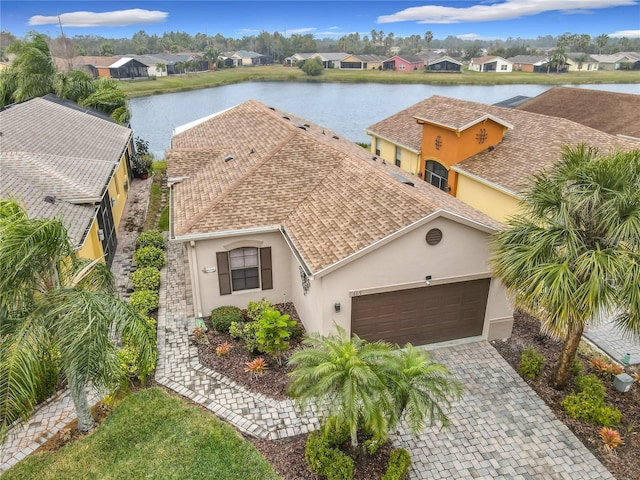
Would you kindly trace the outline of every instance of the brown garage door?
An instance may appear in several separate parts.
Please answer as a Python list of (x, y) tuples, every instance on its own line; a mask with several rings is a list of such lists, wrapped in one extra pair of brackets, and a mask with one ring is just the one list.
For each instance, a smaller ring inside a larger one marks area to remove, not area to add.
[(352, 332), (369, 341), (384, 340), (402, 345), (408, 342), (419, 345), (481, 335), (485, 315), (490, 279), (476, 280), (368, 295), (352, 297)]

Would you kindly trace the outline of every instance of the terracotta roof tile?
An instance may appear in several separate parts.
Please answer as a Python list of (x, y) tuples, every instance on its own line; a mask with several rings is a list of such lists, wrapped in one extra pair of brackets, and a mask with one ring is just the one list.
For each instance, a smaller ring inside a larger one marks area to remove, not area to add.
[[(311, 270), (316, 272), (429, 215), (444, 210), (492, 228), (499, 228), (497, 222), (438, 189), (404, 173), (397, 166), (372, 160), (370, 152), (324, 128), (288, 114), (271, 110), (257, 101), (251, 100), (212, 118), (201, 124), (174, 137), (173, 145), (181, 147), (168, 151), (168, 169), (170, 178), (189, 176), (184, 181), (173, 185), (173, 224), (175, 237), (268, 226), (283, 226)], [(402, 184), (391, 173), (415, 182), (415, 187)], [(190, 139), (202, 146), (198, 149), (187, 149)], [(224, 155), (232, 155), (233, 159), (225, 163)], [(307, 124), (304, 130), (295, 126)]]

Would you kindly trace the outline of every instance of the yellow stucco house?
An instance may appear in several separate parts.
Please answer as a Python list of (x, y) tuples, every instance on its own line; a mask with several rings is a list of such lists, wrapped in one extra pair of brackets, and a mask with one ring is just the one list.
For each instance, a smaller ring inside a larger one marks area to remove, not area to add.
[(628, 150), (640, 147), (640, 142), (606, 133), (569, 120), (533, 113), (440, 96), (432, 96), (369, 127), (365, 132), (372, 137), (371, 149), (373, 154), (434, 185), (499, 221), (517, 212), (519, 196), (529, 177), (553, 164), (560, 156), (563, 146), (584, 143), (596, 146), (604, 151), (612, 149)]
[(119, 125), (101, 113), (80, 108), (74, 103), (50, 95), (11, 106), (0, 112), (0, 122), (2, 126), (2, 140), (0, 150), (0, 198), (15, 198), (26, 207), (31, 217), (40, 218), (60, 217), (67, 228), (79, 257), (100, 258), (111, 265), (117, 244), (117, 232), (127, 198), (128, 187), (132, 177), (131, 161), (134, 151), (131, 128)]

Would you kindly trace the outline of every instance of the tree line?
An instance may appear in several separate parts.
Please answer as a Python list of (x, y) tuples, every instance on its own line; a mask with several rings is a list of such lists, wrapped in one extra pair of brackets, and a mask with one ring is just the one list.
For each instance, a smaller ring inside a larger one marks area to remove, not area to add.
[[(486, 50), (490, 54), (508, 57), (520, 54), (541, 54), (554, 47), (567, 52), (578, 52), (588, 54), (606, 54), (621, 51), (640, 51), (640, 38), (612, 38), (604, 33), (595, 37), (585, 34), (567, 32), (555, 37), (550, 35), (540, 36), (534, 39), (513, 38), (490, 40), (474, 40), (462, 39), (450, 35), (443, 39), (435, 38), (433, 32), (429, 30), (422, 35), (416, 34), (404, 37), (397, 36), (392, 32), (372, 29), (369, 34), (351, 33), (338, 38), (316, 38), (311, 34), (291, 34), (263, 31), (258, 34), (239, 38), (226, 37), (219, 33), (212, 35), (198, 33), (194, 35), (184, 32), (164, 32), (161, 36), (140, 30), (130, 38), (107, 38), (97, 35), (77, 35), (69, 38), (64, 36), (47, 37), (52, 56), (66, 58), (77, 55), (100, 55), (105, 56), (135, 54), (141, 55), (158, 53), (203, 52), (208, 49), (223, 52), (242, 50), (254, 51), (271, 58), (275, 63), (281, 63), (287, 57), (297, 53), (330, 52), (345, 52), (353, 54), (377, 54), (389, 56), (396, 52), (408, 55), (431, 49), (445, 49), (450, 56), (467, 59), (477, 56)], [(7, 31), (1, 31), (0, 36), (0, 50), (6, 52), (7, 47), (20, 39)]]

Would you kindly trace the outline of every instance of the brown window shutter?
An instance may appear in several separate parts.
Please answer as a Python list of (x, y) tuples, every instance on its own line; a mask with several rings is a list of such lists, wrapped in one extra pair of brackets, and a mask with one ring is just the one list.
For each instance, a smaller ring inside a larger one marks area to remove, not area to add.
[(260, 262), (261, 268), (262, 290), (267, 290), (273, 288), (272, 274), (271, 253), (271, 247), (267, 247), (263, 248), (260, 248)]
[(220, 291), (220, 295), (227, 295), (232, 293), (231, 286), (228, 252), (216, 252), (217, 261), (217, 265), (219, 284)]

